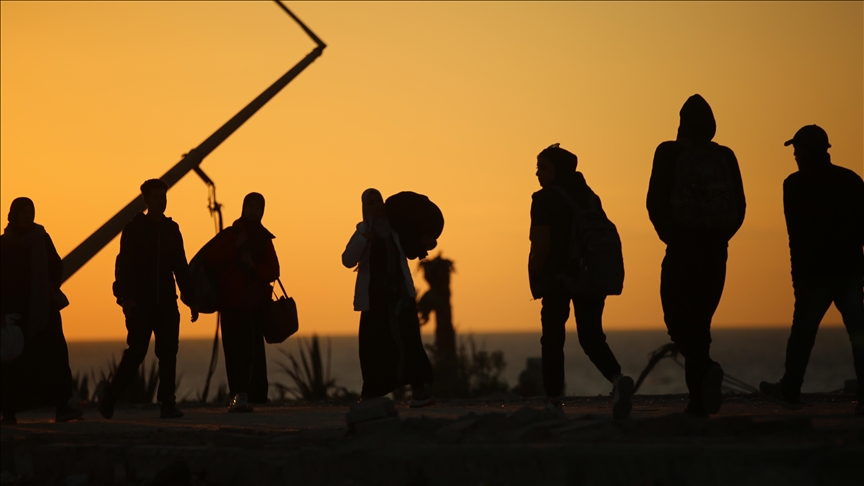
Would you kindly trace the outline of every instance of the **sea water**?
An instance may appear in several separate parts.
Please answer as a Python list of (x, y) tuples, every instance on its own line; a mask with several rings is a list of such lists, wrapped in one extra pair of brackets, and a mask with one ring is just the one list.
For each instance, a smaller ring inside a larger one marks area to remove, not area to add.
[[(747, 329), (716, 329), (712, 331), (711, 357), (721, 364), (726, 373), (756, 387), (761, 380), (776, 381), (783, 375), (785, 348), (789, 333), (788, 328), (751, 328)], [(855, 377), (849, 340), (844, 327), (825, 327), (820, 329), (809, 363), (803, 387), (803, 392), (830, 392), (843, 388), (844, 381)], [(525, 369), (527, 358), (540, 357), (540, 332), (532, 333), (492, 333), (460, 334), (459, 339), (463, 343), (470, 336), (479, 348), (489, 352), (502, 351), (506, 365), (502, 377), (511, 388), (517, 384), (520, 372)], [(636, 378), (646, 366), (651, 352), (670, 341), (665, 331), (655, 330), (607, 331), (607, 341), (622, 367), (622, 372)], [(587, 358), (579, 345), (576, 333), (567, 333), (565, 348), (565, 370), (566, 392), (567, 396), (592, 396), (609, 393), (611, 386)], [(320, 336), (325, 367), (330, 346), (330, 374), (338, 386), (357, 392), (362, 388), (357, 336)], [(211, 355), (213, 340), (182, 340), (179, 345), (177, 372), (179, 380), (177, 395), (179, 399), (197, 397), (205, 382)], [(69, 346), (70, 364), (74, 374), (88, 374), (107, 369), (112, 356), (119, 362), (126, 345), (122, 342), (70, 342)], [(663, 359), (651, 372), (639, 390), (639, 394), (669, 394), (686, 392), (683, 369), (671, 359)], [(308, 343), (309, 337), (293, 337), (278, 345), (266, 345), (268, 376), (271, 386), (271, 397), (276, 395), (275, 383), (293, 387), (293, 383), (280, 365), (290, 363), (284, 353), (298, 354), (298, 346), (302, 340)], [(211, 385), (211, 390), (227, 382), (220, 342), (218, 363)], [(144, 365), (149, 369), (154, 358), (152, 341)], [(432, 336), (424, 336), (424, 340), (431, 340)]]

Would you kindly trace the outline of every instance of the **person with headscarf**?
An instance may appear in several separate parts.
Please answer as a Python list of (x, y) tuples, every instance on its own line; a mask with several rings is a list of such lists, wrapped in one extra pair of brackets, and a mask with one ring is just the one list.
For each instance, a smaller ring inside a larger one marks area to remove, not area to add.
[(605, 218), (600, 199), (587, 184), (582, 173), (576, 171), (578, 159), (576, 155), (562, 148), (556, 143), (543, 150), (537, 157), (537, 177), (542, 189), (532, 195), (530, 236), (531, 246), (529, 258), (529, 281), (533, 297), (542, 300), (541, 320), (542, 328), (541, 340), (543, 381), (547, 398), (546, 411), (563, 416), (562, 396), (564, 387), (564, 347), (567, 323), (572, 302), (580, 345), (593, 364), (613, 386), (613, 416), (620, 419), (628, 416), (632, 407), (631, 398), (634, 386), (633, 379), (621, 373), (621, 367), (608, 345), (602, 327), (602, 318), (606, 296), (572, 292), (565, 283), (565, 273), (575, 217), (573, 205), (561, 194), (562, 189), (580, 209), (596, 211)]
[(354, 309), (361, 312), (359, 328), (359, 353), (363, 383), (360, 400), (383, 396), (404, 385), (412, 385), (412, 408), (422, 407), (434, 403), (425, 386), (433, 381), (432, 368), (421, 341), (419, 320), (416, 305), (416, 291), (401, 242), (401, 235), (391, 227), (380, 191), (368, 188), (361, 196), (363, 221), (358, 224), (342, 255), (342, 264), (348, 268), (354, 268), (357, 273), (354, 298)]
[(265, 207), (265, 198), (260, 194), (253, 191), (244, 198), (241, 217), (217, 236), (205, 254), (206, 262), (213, 266), (217, 274), (220, 299), (221, 325), (229, 391), (232, 397), (227, 411), (234, 413), (252, 412), (253, 408), (249, 403), (267, 403), (268, 387), (263, 329), (272, 292), (272, 284), (280, 275), (279, 261), (272, 240), (276, 237), (261, 224)]
[(697, 93), (686, 101), (680, 111), (680, 123), (676, 140), (660, 143), (655, 152), (647, 197), (647, 210), (658, 236), (668, 246), (662, 263), (660, 292), (665, 321), (670, 337), (685, 360), (685, 378), (689, 392), (689, 402), (685, 410), (688, 414), (704, 417), (718, 412), (722, 402), (721, 387), (724, 375), (722, 367), (710, 358), (710, 328), (713, 315), (720, 301), (725, 282), (728, 243), (743, 223), (746, 209), (742, 179), (737, 159), (733, 151), (712, 141), (716, 131), (716, 123), (711, 106)]
[(191, 323), (198, 320), (198, 312), (180, 227), (172, 218), (166, 216), (168, 184), (158, 179), (150, 179), (141, 184), (140, 191), (147, 210), (137, 214), (125, 226), (120, 237), (120, 250), (115, 262), (114, 295), (123, 311), (127, 333), (127, 345), (116, 371), (99, 402), (99, 412), (105, 419), (112, 419), (117, 402), (134, 379), (148, 352), (151, 336), (155, 337), (155, 355), (158, 360), (159, 380), (157, 399), (161, 404), (160, 419), (174, 419), (184, 417), (177, 406), (175, 393), (177, 356), (179, 345), (180, 316), (177, 300), (177, 286), (180, 290), (180, 298), (191, 310)]
[(11, 203), (6, 227), (0, 240), (0, 254), (2, 258), (2, 296), (0, 300), (0, 317), (6, 322), (5, 316), (12, 314), (20, 316), (18, 323), (22, 329), (24, 337), (23, 352), (13, 361), (2, 364), (2, 419), (4, 423), (16, 423), (16, 412), (48, 405), (56, 405), (56, 422), (64, 422), (80, 418), (83, 411), (68, 404), (73, 394), (73, 384), (67, 345), (63, 331), (60, 310), (69, 303), (60, 290), (62, 278), (62, 261), (50, 237), (43, 226), (35, 223), (35, 205), (29, 198), (21, 197)]

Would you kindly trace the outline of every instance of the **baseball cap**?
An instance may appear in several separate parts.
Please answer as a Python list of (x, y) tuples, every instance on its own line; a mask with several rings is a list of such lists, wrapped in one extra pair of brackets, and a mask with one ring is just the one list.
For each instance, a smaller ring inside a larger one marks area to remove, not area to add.
[(819, 149), (826, 149), (831, 147), (827, 134), (822, 128), (816, 125), (807, 125), (798, 130), (795, 134), (793, 138), (785, 142), (783, 146), (795, 145), (799, 147), (809, 147)]

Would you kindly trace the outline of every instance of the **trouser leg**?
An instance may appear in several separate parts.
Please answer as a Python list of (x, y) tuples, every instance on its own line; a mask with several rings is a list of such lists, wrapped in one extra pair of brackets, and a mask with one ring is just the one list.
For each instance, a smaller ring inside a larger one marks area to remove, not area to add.
[(570, 314), (570, 298), (566, 293), (548, 295), (542, 299), (541, 319), (542, 329), (541, 345), (543, 378), (546, 395), (552, 397), (560, 396), (563, 392), (564, 384), (564, 346), (566, 334), (566, 324)]
[(864, 288), (861, 277), (854, 277), (841, 282), (833, 293), (835, 305), (840, 312), (852, 345), (853, 360), (858, 386), (858, 398), (864, 397)]
[(267, 368), (265, 343), (263, 335), (263, 327), (266, 309), (263, 307), (257, 311), (253, 317), (252, 328), (252, 349), (251, 372), (249, 391), (249, 401), (253, 403), (266, 403), (268, 397), (269, 385), (267, 377)]
[(222, 321), (223, 348), (225, 352), (226, 372), (228, 376), (229, 388), (232, 396), (241, 393), (249, 393), (249, 388), (252, 370), (252, 362), (254, 345), (253, 340), (254, 333), (247, 311), (237, 310), (223, 311)]
[(159, 387), (157, 393), (157, 399), (164, 403), (170, 403), (175, 401), (177, 352), (179, 347), (179, 332), (180, 316), (176, 303), (160, 308), (158, 320), (154, 325), (155, 343), (155, 352), (159, 365)]
[(587, 356), (608, 381), (612, 382), (621, 372), (621, 368), (610, 348), (606, 342), (606, 337), (602, 327), (602, 316), (605, 305), (605, 297), (580, 297), (573, 299), (574, 312), (577, 328), (577, 332), (580, 344)]
[(140, 307), (136, 307), (129, 310), (123, 309), (126, 320), (127, 336), (127, 343), (128, 347), (124, 352), (114, 377), (108, 389), (112, 396), (119, 397), (129, 384), (135, 377), (138, 369), (146, 357), (152, 331), (152, 310)]
[(806, 369), (815, 340), (820, 322), (830, 306), (832, 301), (827, 282), (818, 280), (804, 281), (793, 282), (795, 299), (792, 325), (789, 338), (787, 342), (785, 365), (785, 373), (782, 380), (782, 385), (787, 393), (797, 394), (802, 386)]
[(706, 371), (714, 363), (710, 357), (710, 324), (721, 297), (725, 281), (726, 257), (726, 248), (688, 248), (684, 249), (669, 247), (664, 259), (661, 274), (661, 299), (664, 312), (664, 317), (670, 337), (685, 360), (685, 379), (689, 391), (691, 403), (701, 406), (702, 394), (702, 381)]

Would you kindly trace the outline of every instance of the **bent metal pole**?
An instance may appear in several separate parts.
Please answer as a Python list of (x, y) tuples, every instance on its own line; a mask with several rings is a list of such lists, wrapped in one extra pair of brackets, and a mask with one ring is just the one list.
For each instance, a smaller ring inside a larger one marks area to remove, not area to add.
[[(203, 142), (187, 154), (160, 178), (170, 188), (189, 172), (202, 163), (203, 159), (207, 156), (317, 58), (321, 55), (326, 45), (298, 18), (278, 0), (274, 0), (310, 37), (317, 45), (311, 52)], [(82, 267), (120, 233), (125, 225), (138, 213), (145, 209), (143, 198), (139, 195), (104, 224), (63, 259), (63, 274), (62, 281), (64, 282)]]

